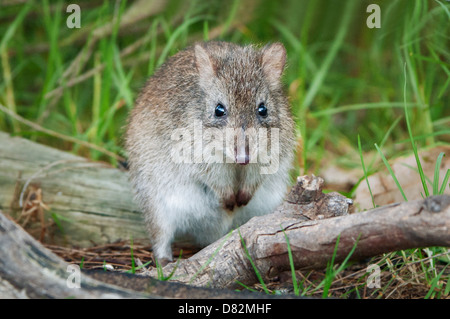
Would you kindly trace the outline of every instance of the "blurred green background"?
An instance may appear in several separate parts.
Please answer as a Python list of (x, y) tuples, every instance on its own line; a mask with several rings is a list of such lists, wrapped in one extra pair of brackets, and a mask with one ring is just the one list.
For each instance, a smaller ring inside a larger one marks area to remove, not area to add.
[[(376, 153), (374, 143), (380, 145), (388, 159), (412, 150), (405, 119), (405, 107), (418, 147), (450, 142), (450, 104), (449, 100), (450, 70), (450, 2), (442, 0), (339, 1), (323, 0), (234, 0), (188, 1), (184, 0), (86, 1), (35, 1), (3, 0), (0, 4), (0, 108), (0, 130), (5, 131), (97, 160), (109, 161), (114, 164), (127, 154), (123, 151), (123, 136), (127, 115), (137, 94), (147, 79), (166, 58), (188, 45), (201, 40), (225, 40), (243, 44), (281, 41), (288, 51), (288, 64), (284, 79), (301, 139), (296, 174), (320, 174), (322, 168), (333, 165), (350, 168), (361, 168), (358, 150), (358, 134), (361, 140), (363, 153)], [(71, 2), (81, 7), (81, 28), (68, 28), (66, 23), (71, 14), (65, 11)], [(371, 12), (365, 11), (371, 3), (379, 5), (381, 12), (381, 28), (369, 28), (366, 22)]]

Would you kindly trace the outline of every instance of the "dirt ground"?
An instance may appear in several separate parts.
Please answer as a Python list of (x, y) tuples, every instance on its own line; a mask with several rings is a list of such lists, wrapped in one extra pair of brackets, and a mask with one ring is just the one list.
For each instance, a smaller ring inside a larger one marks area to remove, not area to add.
[[(405, 262), (403, 256), (389, 254), (351, 264), (336, 276), (328, 290), (328, 297), (351, 299), (355, 298), (370, 299), (423, 299), (430, 291), (430, 286), (425, 279), (420, 262)], [(137, 240), (131, 246), (129, 241), (123, 241), (110, 244), (85, 248), (68, 248), (57, 246), (45, 245), (51, 250), (67, 262), (81, 265), (85, 269), (96, 269), (108, 271), (131, 272), (133, 267), (131, 255), (135, 261), (134, 265), (136, 273), (141, 271), (138, 267), (143, 264), (147, 267), (154, 267), (151, 247), (146, 242)], [(323, 297), (324, 286), (320, 284), (325, 277), (326, 271), (315, 271), (296, 271), (296, 279), (305, 295), (316, 297)], [(275, 294), (286, 294), (294, 293), (293, 281), (291, 272), (284, 272), (269, 282), (264, 283), (269, 292)], [(370, 273), (367, 269), (368, 265), (376, 263), (380, 265), (380, 287), (369, 288), (367, 284)], [(183, 258), (188, 258), (200, 250), (186, 243), (176, 243), (174, 247), (174, 255)], [(243, 288), (264, 292), (263, 285), (258, 283), (251, 287)], [(436, 265), (436, 270), (439, 274), (445, 267), (445, 263)], [(450, 298), (435, 288), (439, 298)], [(440, 277), (445, 280), (450, 274), (450, 270), (445, 269), (446, 274)]]

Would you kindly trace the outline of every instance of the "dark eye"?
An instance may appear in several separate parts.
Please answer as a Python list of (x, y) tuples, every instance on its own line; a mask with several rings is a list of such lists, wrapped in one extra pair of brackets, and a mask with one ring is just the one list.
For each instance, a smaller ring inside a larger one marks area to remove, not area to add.
[(260, 103), (258, 107), (258, 114), (262, 117), (267, 117), (268, 112), (266, 107), (264, 103)]
[(215, 109), (215, 116), (217, 117), (221, 117), (225, 115), (226, 114), (226, 110), (224, 106), (223, 105), (219, 103), (219, 105), (218, 103)]

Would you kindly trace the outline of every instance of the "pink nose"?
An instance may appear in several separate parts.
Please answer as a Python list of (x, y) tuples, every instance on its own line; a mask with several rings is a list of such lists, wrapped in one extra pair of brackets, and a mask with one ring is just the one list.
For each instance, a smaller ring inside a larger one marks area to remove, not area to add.
[(250, 160), (249, 155), (247, 152), (244, 154), (240, 154), (236, 156), (236, 163), (237, 163), (241, 165), (245, 165), (249, 164)]

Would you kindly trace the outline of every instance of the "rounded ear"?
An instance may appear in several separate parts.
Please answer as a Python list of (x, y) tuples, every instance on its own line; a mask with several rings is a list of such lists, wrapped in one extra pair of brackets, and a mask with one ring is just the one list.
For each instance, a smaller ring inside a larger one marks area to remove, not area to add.
[(199, 44), (196, 44), (194, 50), (195, 54), (195, 58), (197, 69), (201, 78), (206, 78), (214, 76), (215, 72), (214, 73), (214, 68), (211, 60), (208, 54), (204, 48)]
[(277, 42), (272, 44), (266, 45), (262, 50), (262, 67), (265, 74), (271, 82), (278, 82), (284, 70), (285, 65), (286, 61), (286, 52), (285, 48), (282, 43)]

